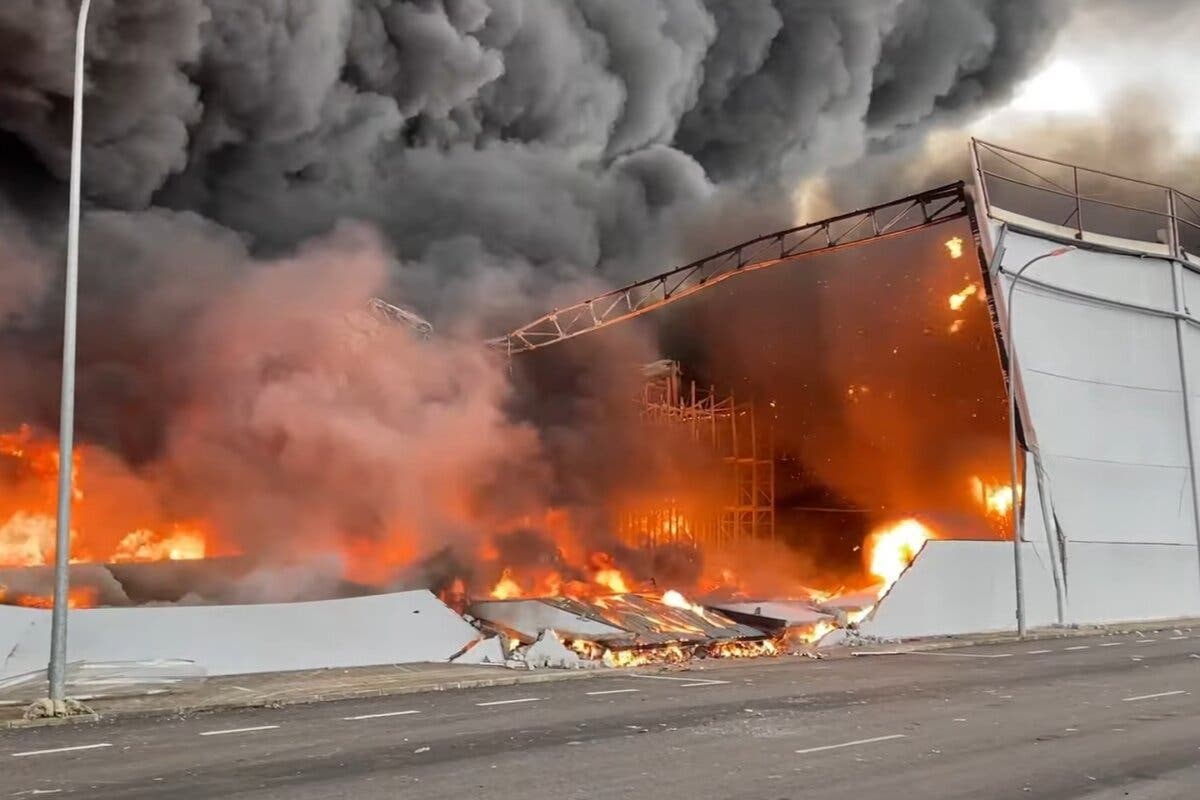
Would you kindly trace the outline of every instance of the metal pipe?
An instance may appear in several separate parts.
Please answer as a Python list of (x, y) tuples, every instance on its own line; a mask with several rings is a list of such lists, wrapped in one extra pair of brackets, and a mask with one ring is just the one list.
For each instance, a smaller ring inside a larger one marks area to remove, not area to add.
[[(1060, 256), (1077, 249), (1073, 246), (1063, 246), (1031, 259), (1013, 274), (1006, 298), (1006, 313), (1008, 324), (1006, 347), (1009, 372), (1008, 376), (1010, 459), (1010, 482), (1012, 497), (1014, 565), (1016, 614), (1019, 639), (1025, 639), (1027, 630), (1024, 602), (1023, 568), (1021, 548), (1022, 528), (1021, 497), (1018, 492), (1016, 397), (1017, 368), (1015, 358), (1015, 346), (1013, 306), (1014, 291), (1023, 273), (1034, 264), (1046, 259)], [(1001, 273), (1008, 272), (1001, 267)]]
[(49, 697), (56, 706), (65, 700), (65, 681), (69, 579), (71, 509), (73, 497), (73, 445), (79, 238), (80, 221), (85, 39), (90, 0), (83, 0), (80, 7), (76, 33), (71, 163), (64, 313), (63, 357), (60, 409), (59, 472), (56, 532), (56, 546), (50, 656), (48, 667)]
[[(1200, 477), (1197, 473), (1197, 464), (1193, 422), (1190, 404), (1190, 392), (1186, 356), (1186, 338), (1184, 334), (1184, 321), (1182, 316), (1177, 316), (1174, 321), (1181, 386), (1183, 411), (1191, 490), (1193, 503), (1193, 523), (1197, 540), (1198, 554), (1200, 554)], [(1176, 312), (1181, 315), (1187, 313), (1187, 303), (1181, 263), (1173, 260), (1171, 264), (1174, 299)]]

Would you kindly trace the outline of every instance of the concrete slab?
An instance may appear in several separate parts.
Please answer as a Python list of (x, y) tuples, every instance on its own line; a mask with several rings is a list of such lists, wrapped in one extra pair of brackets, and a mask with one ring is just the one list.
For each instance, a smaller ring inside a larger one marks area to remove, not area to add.
[[(479, 637), (478, 631), (426, 590), (338, 600), (298, 603), (228, 606), (177, 606), (87, 609), (71, 612), (68, 660), (73, 661), (142, 661), (158, 659), (185, 659), (198, 663), (210, 676), (385, 664), (447, 661)], [(33, 632), (41, 631), (44, 635), (26, 634), (4, 661), (0, 678), (45, 667), (48, 657), (50, 611), (30, 611), (35, 615)]]

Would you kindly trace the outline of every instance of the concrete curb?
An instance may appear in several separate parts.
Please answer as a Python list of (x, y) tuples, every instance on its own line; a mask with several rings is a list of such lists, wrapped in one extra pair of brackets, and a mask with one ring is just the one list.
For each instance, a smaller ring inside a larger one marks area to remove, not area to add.
[[(961, 638), (943, 638), (900, 642), (886, 651), (895, 653), (933, 651), (963, 647), (986, 646), (1102, 636), (1141, 633), (1147, 632), (1151, 633), (1177, 629), (1184, 631), (1200, 628), (1200, 619), (1182, 619), (1178, 620), (1160, 620), (1140, 624), (1122, 623), (1100, 626), (1051, 628), (1044, 628), (1028, 631), (1024, 639), (1019, 639), (1015, 632), (1003, 632), (976, 634)], [(839, 652), (862, 653), (869, 653), (865, 645), (857, 648), (839, 648)]]
[(386, 697), (447, 691), (544, 683), (621, 674), (613, 670), (558, 670), (551, 672), (518, 672), (493, 678), (464, 679), (431, 683), (333, 691), (293, 697), (252, 697), (247, 699), (188, 704), (184, 703), (171, 707), (151, 709), (117, 709), (71, 717), (0, 721), (0, 730), (24, 729), (50, 726), (93, 723), (129, 719), (168, 716), (180, 717), (222, 711), (262, 708), (281, 708), (296, 705), (375, 697)]

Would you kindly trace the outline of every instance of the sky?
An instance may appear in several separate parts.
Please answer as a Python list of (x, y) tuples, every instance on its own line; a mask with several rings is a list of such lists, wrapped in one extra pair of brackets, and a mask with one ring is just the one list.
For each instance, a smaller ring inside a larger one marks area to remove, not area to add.
[(1101, 114), (1108, 101), (1132, 89), (1157, 93), (1176, 109), (1175, 121), (1183, 135), (1195, 138), (1200, 147), (1200, 108), (1194, 76), (1200, 75), (1200, 44), (1195, 33), (1200, 30), (1200, 3), (1193, 0), (1143, 0), (1135, 3), (1089, 0), (1096, 10), (1080, 12), (1062, 32), (1042, 68), (1019, 87), (1011, 103), (977, 121), (973, 127), (981, 133), (993, 132), (1018, 118), (1049, 114), (1084, 116)]

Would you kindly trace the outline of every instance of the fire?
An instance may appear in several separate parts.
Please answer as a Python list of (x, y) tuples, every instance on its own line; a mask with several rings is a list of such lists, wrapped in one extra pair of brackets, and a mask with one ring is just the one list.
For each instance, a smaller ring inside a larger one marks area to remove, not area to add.
[[(7, 479), (0, 498), (0, 567), (36, 567), (52, 564), (55, 557), (57, 520), (56, 516), (59, 457), (57, 442), (37, 433), (27, 424), (13, 431), (0, 433), (0, 464)], [(196, 525), (169, 524), (161, 527), (137, 527), (125, 533), (109, 528), (97, 534), (94, 521), (88, 522), (89, 502), (82, 488), (84, 468), (89, 459), (87, 445), (74, 450), (72, 471), (74, 518), (79, 527), (70, 531), (70, 561), (137, 562), (202, 559), (210, 552), (207, 534)], [(10, 595), (0, 602), (41, 607), (51, 605), (52, 598), (29, 595)], [(72, 591), (72, 604), (82, 607), (94, 603), (96, 597), (87, 595), (86, 588)]]
[(960, 259), (964, 253), (964, 240), (960, 237), (956, 236), (945, 242), (945, 246), (952, 259)]
[(664, 593), (661, 598), (664, 605), (683, 610), (693, 610), (693, 606), (679, 591), (671, 589)]
[[(1009, 483), (987, 482), (975, 475), (970, 481), (973, 496), (978, 500), (985, 512), (989, 516), (1003, 519), (1009, 516), (1013, 507), (1013, 489)], [(1021, 494), (1018, 490), (1018, 500)]]
[(177, 528), (165, 536), (148, 529), (138, 529), (127, 534), (119, 543), (110, 561), (114, 563), (171, 560), (197, 560), (205, 557), (206, 545), (203, 535), (197, 531), (181, 528)]
[(935, 537), (931, 530), (917, 520), (910, 518), (877, 530), (869, 535), (864, 549), (867, 555), (867, 566), (870, 573), (883, 581), (878, 595), (882, 597), (891, 587), (912, 562), (926, 541)]
[[(0, 586), (0, 604), (7, 604), (30, 608), (45, 609), (53, 608), (53, 597), (49, 595), (40, 595), (20, 594), (9, 597), (2, 586)], [(72, 609), (81, 608), (89, 608), (95, 606), (97, 601), (97, 594), (95, 589), (90, 587), (77, 587), (68, 590), (68, 608)]]
[(949, 307), (952, 311), (957, 311), (961, 310), (969, 299), (975, 296), (979, 293), (979, 287), (976, 283), (971, 283), (958, 292), (951, 295), (948, 301)]
[(613, 568), (606, 568), (596, 572), (593, 579), (596, 584), (606, 588), (612, 592), (618, 594), (628, 593), (630, 589), (625, 577), (620, 570)]
[(671, 643), (652, 647), (610, 649), (599, 643), (583, 640), (577, 640), (567, 643), (570, 648), (586, 659), (603, 662), (606, 666), (614, 668), (642, 666), (652, 664), (671, 664), (682, 663), (698, 657), (711, 658), (752, 658), (777, 655), (781, 650), (780, 644), (772, 639), (736, 640), (723, 642), (700, 644)]
[(500, 579), (490, 592), (492, 598), (501, 600), (518, 598), (524, 595), (521, 587), (513, 578), (510, 568), (505, 568), (502, 573)]
[(55, 518), (42, 514), (33, 514), (19, 511), (0, 526), (0, 566), (11, 567), (19, 567), (43, 565), (53, 559), (56, 525)]

